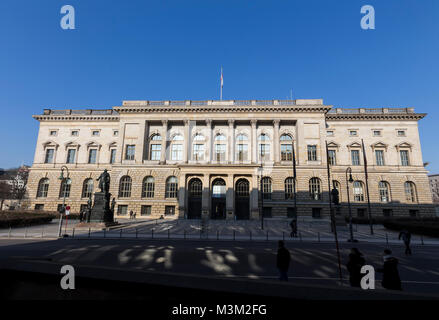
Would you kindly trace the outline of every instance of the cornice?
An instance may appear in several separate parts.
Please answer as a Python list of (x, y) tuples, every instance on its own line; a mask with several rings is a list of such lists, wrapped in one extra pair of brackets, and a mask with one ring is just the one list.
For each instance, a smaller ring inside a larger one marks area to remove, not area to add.
[(65, 115), (33, 115), (32, 117), (37, 120), (40, 121), (104, 121), (106, 122), (111, 121), (115, 121), (115, 122), (119, 121), (119, 116), (112, 115), (92, 116), (85, 116)]
[(422, 119), (428, 114), (424, 113), (396, 114), (337, 114), (326, 114), (326, 120), (338, 121), (351, 120), (361, 121), (374, 120), (374, 121), (379, 120), (388, 120), (392, 121), (409, 120), (417, 121)]

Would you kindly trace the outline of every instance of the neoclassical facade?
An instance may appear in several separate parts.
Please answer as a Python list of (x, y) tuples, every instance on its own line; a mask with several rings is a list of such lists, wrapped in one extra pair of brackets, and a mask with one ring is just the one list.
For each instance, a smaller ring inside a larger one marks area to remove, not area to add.
[[(34, 116), (40, 123), (34, 161), (30, 171), (28, 190), (30, 204), (34, 209), (55, 210), (65, 201), (74, 213), (80, 211), (97, 189), (96, 177), (106, 168), (111, 174), (110, 192), (116, 200), (117, 215), (124, 216), (133, 211), (139, 217), (199, 218), (204, 215), (213, 219), (257, 219), (262, 215), (269, 217), (285, 217), (295, 215), (327, 216), (329, 203), (326, 146), (328, 145), (332, 188), (338, 189), (340, 196), (339, 214), (347, 214), (347, 186), (354, 216), (367, 216), (367, 202), (362, 145), (364, 140), (368, 170), (368, 185), (373, 215), (433, 215), (432, 199), (426, 170), (423, 163), (417, 122), (426, 115), (415, 113), (413, 108), (342, 109), (323, 104), (323, 99), (309, 100), (147, 101), (124, 101), (122, 105), (106, 110), (57, 110), (45, 109), (43, 114)], [(59, 180), (62, 165), (68, 167), (68, 179)], [(293, 177), (293, 148), (295, 153), (297, 178), (296, 185)], [(346, 170), (349, 166), (352, 170), (353, 182), (346, 182)]]

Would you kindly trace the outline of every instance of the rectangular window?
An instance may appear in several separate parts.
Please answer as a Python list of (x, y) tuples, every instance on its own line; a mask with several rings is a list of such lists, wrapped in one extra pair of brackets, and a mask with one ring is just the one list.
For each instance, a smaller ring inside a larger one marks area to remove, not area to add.
[(272, 208), (270, 207), (263, 207), (263, 217), (267, 218), (271, 218), (272, 216)]
[(35, 204), (35, 210), (44, 210), (44, 204)]
[(292, 145), (290, 144), (282, 144), (281, 147), (281, 161), (292, 161)]
[(355, 130), (350, 130), (349, 133), (350, 136), (357, 136), (357, 131)]
[(405, 130), (398, 130), (397, 132), (397, 136), (402, 137), (404, 137), (406, 135)]
[(81, 204), (80, 207), (80, 212), (81, 212), (85, 213), (87, 210), (88, 209), (88, 205), (86, 204)]
[(404, 166), (409, 166), (409, 157), (408, 150), (402, 150), (400, 151), (401, 165)]
[(125, 160), (134, 160), (135, 156), (135, 145), (127, 145), (126, 147)]
[(95, 164), (97, 159), (97, 149), (91, 149), (89, 150), (89, 154), (88, 163), (91, 164)]
[(150, 160), (152, 160), (156, 161), (160, 160), (161, 156), (161, 144), (152, 144), (151, 147), (150, 156)]
[(358, 208), (357, 211), (357, 216), (360, 217), (364, 217), (365, 215), (365, 211), (367, 211), (363, 208)]
[(412, 217), (417, 217), (419, 214), (419, 210), (416, 210), (413, 209), (409, 210), (409, 216)]
[(237, 150), (236, 159), (239, 161), (246, 161), (248, 158), (248, 145), (246, 144), (238, 144), (237, 146)]
[(58, 204), (57, 207), (57, 212), (63, 213), (64, 212), (64, 208), (63, 204)]
[(307, 149), (308, 153), (308, 161), (317, 161), (317, 146), (315, 145), (308, 145)]
[(151, 214), (151, 205), (142, 205), (141, 208), (141, 216), (150, 216)]
[(75, 160), (76, 149), (68, 149), (68, 151), (66, 163), (71, 164), (72, 164), (76, 161)]
[(270, 160), (270, 145), (268, 144), (260, 144), (259, 147), (259, 156), (264, 160)]
[(113, 132), (113, 136), (118, 136), (119, 131), (118, 130), (114, 130)]
[(383, 209), (383, 216), (388, 217), (394, 216), (393, 215), (393, 210), (391, 209)]
[(54, 149), (47, 149), (46, 152), (45, 159), (45, 163), (53, 163), (54, 157)]
[(183, 158), (183, 145), (181, 144), (173, 144), (171, 150), (171, 160), (177, 161), (181, 161)]
[(114, 149), (111, 149), (110, 158), (110, 162), (111, 164), (115, 163), (116, 159), (116, 151), (118, 150)]
[(117, 211), (117, 215), (126, 215), (128, 211), (128, 209), (127, 211), (128, 205), (118, 205)]
[(92, 136), (99, 136), (100, 135), (100, 131), (96, 130), (93, 130), (92, 132)]
[(332, 165), (336, 165), (336, 150), (328, 150), (329, 164)]
[(384, 151), (382, 150), (377, 150), (375, 151), (376, 159), (376, 165), (379, 166), (384, 166)]
[(79, 135), (79, 131), (75, 130), (74, 130), (72, 131), (71, 132), (71, 136), (78, 136)]
[(373, 133), (374, 136), (381, 136), (381, 131), (379, 130), (374, 130)]
[(312, 208), (312, 217), (315, 218), (320, 218), (321, 216), (321, 208)]
[(225, 161), (226, 149), (226, 145), (224, 144), (216, 144), (215, 147), (215, 157), (216, 161)]
[(351, 150), (351, 157), (352, 165), (358, 166), (359, 164), (360, 166), (360, 157), (359, 150)]
[(57, 135), (57, 131), (55, 130), (51, 131), (50, 132), (50, 136), (56, 136)]
[(204, 160), (204, 144), (194, 144), (193, 157), (194, 160)]
[(327, 136), (334, 136), (334, 131), (327, 131)]
[(170, 215), (174, 215), (175, 213), (175, 206), (165, 206), (165, 214), (166, 216)]

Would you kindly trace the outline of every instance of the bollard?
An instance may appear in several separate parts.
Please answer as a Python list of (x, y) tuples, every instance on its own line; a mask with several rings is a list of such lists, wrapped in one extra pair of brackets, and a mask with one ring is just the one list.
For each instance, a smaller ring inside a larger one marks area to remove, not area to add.
[(104, 229), (104, 238), (106, 238), (106, 229)]
[(320, 232), (318, 232), (318, 242), (320, 242)]
[(202, 237), (202, 229), (200, 227), (200, 240)]
[(152, 239), (154, 239), (154, 229), (153, 228), (151, 229)]
[(217, 240), (219, 240), (219, 231), (217, 229)]
[(424, 245), (424, 242), (423, 235), (421, 235), (421, 245)]
[(299, 232), (299, 237), (300, 241), (302, 241), (301, 232)]
[(283, 231), (282, 234), (282, 239), (285, 240), (285, 235)]
[(8, 234), (8, 238), (12, 237), (11, 236), (11, 228), (10, 226)]
[(266, 232), (266, 241), (268, 241), (268, 229)]
[(44, 236), (44, 225), (42, 228), (41, 238), (45, 237)]
[(138, 238), (138, 229), (137, 228), (135, 229), (136, 239)]
[(25, 231), (24, 238), (28, 237), (27, 236), (27, 228), (26, 226)]
[(170, 229), (166, 230), (168, 231), (168, 239), (170, 239)]
[(72, 239), (74, 236), (75, 232), (75, 228), (73, 228), (72, 233)]
[(233, 240), (235, 240), (235, 230), (233, 230)]
[(186, 239), (186, 230), (184, 228), (184, 239)]
[(389, 243), (388, 239), (388, 235), (386, 231), (386, 242), (387, 246)]
[(120, 238), (122, 238), (122, 229), (120, 229)]
[(91, 227), (90, 229), (89, 227), (88, 234), (89, 239), (90, 237)]
[(250, 229), (250, 242), (252, 239), (252, 233)]

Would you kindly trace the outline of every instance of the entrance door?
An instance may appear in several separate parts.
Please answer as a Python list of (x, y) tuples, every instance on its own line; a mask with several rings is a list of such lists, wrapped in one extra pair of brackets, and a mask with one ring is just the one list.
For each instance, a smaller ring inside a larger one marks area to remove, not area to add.
[(249, 199), (249, 184), (248, 180), (244, 179), (240, 179), (236, 182), (235, 189), (235, 213), (236, 219), (242, 220), (243, 219), (248, 219), (250, 218)]
[(190, 180), (188, 187), (189, 191), (188, 208), (188, 216), (187, 214), (188, 219), (200, 219), (201, 217), (202, 199), (202, 183), (200, 179), (196, 178)]
[(225, 219), (226, 215), (226, 184), (224, 180), (220, 178), (218, 178), (213, 181), (212, 186), (212, 190), (211, 213), (211, 219)]

